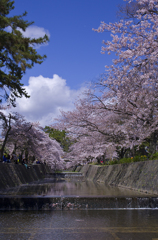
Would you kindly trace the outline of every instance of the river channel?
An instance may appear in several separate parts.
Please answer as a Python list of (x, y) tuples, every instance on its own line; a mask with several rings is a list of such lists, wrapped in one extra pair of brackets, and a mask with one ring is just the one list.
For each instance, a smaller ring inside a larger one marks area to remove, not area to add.
[(37, 183), (33, 183), (28, 185), (27, 184), (16, 188), (11, 188), (0, 192), (0, 195), (25, 196), (47, 196), (51, 197), (60, 196), (96, 196), (117, 197), (147, 197), (151, 195), (142, 192), (130, 190), (131, 189), (120, 188), (112, 186), (108, 186), (103, 183), (95, 183), (91, 181), (87, 181), (75, 180), (76, 179), (65, 181), (66, 180), (45, 179), (44, 180)]
[[(26, 211), (0, 211), (0, 240), (46, 240), (76, 240), (103, 240), (158, 240), (158, 213), (157, 209), (134, 209), (130, 208), (104, 209), (83, 209), (73, 210), (73, 208), (66, 208), (68, 211), (48, 211), (42, 210), (38, 211), (34, 210)], [(10, 202), (14, 201), (16, 197), (19, 198), (26, 198), (32, 196), (32, 199), (38, 198), (47, 199), (58, 197), (65, 198), (83, 198), (89, 199), (102, 198), (106, 197), (110, 199), (127, 199), (136, 198), (146, 199), (152, 197), (148, 194), (128, 189), (106, 186), (103, 184), (90, 182), (86, 182), (79, 180), (67, 181), (61, 180), (57, 181), (49, 179), (45, 179), (44, 181), (6, 190), (0, 193), (3, 200), (10, 198)]]

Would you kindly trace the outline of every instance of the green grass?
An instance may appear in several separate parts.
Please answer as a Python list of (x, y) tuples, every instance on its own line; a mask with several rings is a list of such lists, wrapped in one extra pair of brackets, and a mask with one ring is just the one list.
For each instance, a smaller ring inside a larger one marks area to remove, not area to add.
[(55, 173), (62, 173), (62, 170), (56, 170)]
[(93, 163), (89, 163), (89, 165), (101, 165), (95, 162), (91, 162)]
[(154, 154), (153, 155), (150, 160), (157, 160), (158, 158), (158, 152), (157, 152)]
[(119, 160), (111, 160), (105, 163), (106, 164), (91, 163), (89, 164), (92, 165), (107, 166), (107, 165), (122, 164), (136, 162), (144, 161), (153, 160), (158, 160), (158, 152), (157, 152), (154, 154), (149, 158), (145, 155), (137, 156), (129, 158), (123, 158)]

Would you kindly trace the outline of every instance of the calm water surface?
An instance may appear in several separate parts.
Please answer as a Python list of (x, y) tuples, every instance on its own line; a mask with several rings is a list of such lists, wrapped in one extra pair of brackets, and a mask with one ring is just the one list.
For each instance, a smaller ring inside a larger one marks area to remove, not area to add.
[[(76, 240), (158, 240), (158, 210), (80, 210), (72, 211), (0, 211), (0, 240)], [(115, 196), (113, 197), (122, 196), (128, 197), (141, 196), (148, 196), (147, 194), (122, 188), (110, 187), (103, 184), (94, 184), (93, 182), (71, 181), (61, 181), (55, 182), (52, 180), (45, 180), (42, 182), (26, 185), (16, 188), (7, 190), (0, 193), (2, 195), (31, 195), (60, 196), (64, 195), (73, 196)]]
[(53, 182), (53, 180), (47, 179), (45, 179), (44, 182), (35, 183), (35, 184), (24, 185), (20, 187), (15, 188), (6, 190), (2, 192), (0, 192), (1, 195), (32, 195), (36, 196), (40, 195), (51, 196), (99, 196), (120, 197), (118, 196), (127, 197), (141, 197), (150, 196), (150, 194), (143, 193), (138, 191), (134, 191), (129, 189), (114, 187), (105, 185), (104, 183), (94, 183), (90, 181), (88, 182), (89, 181), (84, 182), (79, 180), (77, 181), (59, 181)]
[(3, 240), (52, 240), (98, 240), (146, 240), (158, 240), (158, 211), (148, 210), (133, 210), (135, 211), (127, 210), (104, 210), (106, 211), (99, 210), (79, 211), (49, 211), (45, 212), (41, 211), (39, 212), (33, 211), (23, 212), (25, 211), (13, 212), (0, 212), (0, 239)]

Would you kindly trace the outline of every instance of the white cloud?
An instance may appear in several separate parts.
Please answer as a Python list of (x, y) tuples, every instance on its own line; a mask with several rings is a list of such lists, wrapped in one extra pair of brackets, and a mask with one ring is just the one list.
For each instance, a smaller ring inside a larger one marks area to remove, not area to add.
[(25, 116), (28, 121), (36, 121), (40, 122), (42, 126), (48, 125), (53, 123), (53, 119), (59, 115), (60, 114), (60, 110), (62, 109), (66, 111), (68, 110), (72, 110), (74, 106), (73, 103), (79, 94), (82, 94), (83, 89), (85, 88), (82, 88), (78, 90), (73, 90), (69, 88), (66, 84), (66, 80), (62, 78), (55, 74), (52, 78), (45, 78), (41, 75), (37, 77), (30, 77), (28, 86), (24, 86), (27, 92), (30, 96), (30, 98), (25, 98), (17, 99), (17, 107), (12, 110), (15, 111)]
[[(38, 38), (46, 36), (44, 35), (46, 34), (50, 39), (50, 35), (49, 31), (41, 27), (35, 26), (30, 26), (27, 28), (26, 29), (24, 32), (21, 28), (17, 28), (23, 35), (25, 37), (33, 39), (33, 38), (37, 39)], [(13, 29), (9, 26), (4, 29), (8, 32), (11, 32), (12, 30)], [(42, 46), (47, 45), (47, 43), (40, 45), (35, 44), (34, 47), (37, 48), (41, 47)]]
[(24, 37), (32, 38), (30, 39), (35, 38), (44, 37), (45, 34), (49, 36), (47, 37), (50, 37), (50, 35), (49, 31), (41, 27), (35, 26), (30, 26), (24, 31), (22, 31), (19, 27), (19, 32), (20, 30)]

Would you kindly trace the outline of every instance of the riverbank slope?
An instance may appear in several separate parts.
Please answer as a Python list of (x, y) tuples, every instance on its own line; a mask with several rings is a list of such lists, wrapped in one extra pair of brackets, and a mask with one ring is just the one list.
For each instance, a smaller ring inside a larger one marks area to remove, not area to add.
[(24, 165), (8, 163), (0, 163), (0, 190), (1, 190), (22, 185), (22, 184), (26, 184), (43, 179), (47, 173), (48, 173), (52, 170), (46, 165), (42, 164), (35, 165), (31, 165), (30, 168), (26, 168)]
[(100, 182), (104, 182), (105, 184), (128, 188), (139, 191), (146, 192), (154, 194), (158, 194), (158, 160), (152, 160), (150, 161), (144, 161), (132, 163), (124, 164), (119, 164), (106, 166), (88, 165), (81, 166), (77, 167), (76, 171), (81, 172), (82, 172), (87, 180), (95, 181)]

